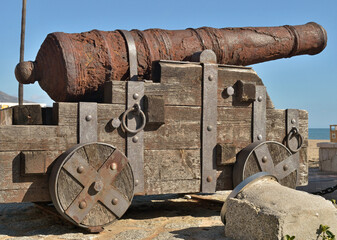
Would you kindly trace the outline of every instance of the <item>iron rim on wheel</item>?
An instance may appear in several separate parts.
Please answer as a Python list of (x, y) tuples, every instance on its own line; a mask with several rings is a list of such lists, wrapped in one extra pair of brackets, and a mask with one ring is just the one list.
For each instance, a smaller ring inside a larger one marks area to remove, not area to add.
[(65, 218), (76, 225), (94, 231), (99, 231), (100, 228), (113, 222), (124, 214), (130, 205), (133, 197), (134, 184), (134, 180), (131, 168), (127, 159), (124, 154), (114, 147), (108, 144), (102, 143), (88, 143), (84, 144), (79, 144), (68, 150), (57, 159), (50, 176), (49, 185), (50, 192), (53, 203), (58, 212)]
[(238, 153), (236, 162), (233, 169), (233, 187), (235, 187), (241, 182), (248, 177), (256, 173), (261, 172), (266, 172), (276, 176), (280, 184), (291, 188), (295, 188), (297, 184), (297, 178), (299, 163), (297, 159), (294, 154), (292, 154), (290, 150), (282, 144), (278, 142), (272, 141), (267, 141), (263, 142), (255, 142), (249, 145), (240, 152)]

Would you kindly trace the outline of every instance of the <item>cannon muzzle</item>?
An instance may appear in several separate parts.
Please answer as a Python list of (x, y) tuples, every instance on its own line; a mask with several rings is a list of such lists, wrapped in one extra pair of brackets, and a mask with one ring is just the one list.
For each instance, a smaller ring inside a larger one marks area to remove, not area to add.
[[(327, 41), (327, 34), (323, 27), (316, 23), (311, 22), (304, 25), (273, 27), (226, 28), (218, 29), (206, 27), (196, 29), (174, 30), (149, 29), (144, 31), (134, 30), (130, 31), (135, 43), (137, 51), (138, 75), (139, 79), (149, 79), (153, 61), (162, 60), (190, 61), (194, 53), (209, 49), (214, 50), (219, 64), (248, 65), (283, 58), (306, 54), (313, 55), (319, 53), (325, 48)], [(49, 34), (43, 43), (34, 62), (24, 62), (17, 65), (15, 72), (18, 82), (26, 84), (38, 81), (42, 89), (46, 91), (54, 101), (101, 101), (103, 97), (101, 87), (105, 81), (114, 80), (128, 80), (129, 67), (127, 45), (120, 31), (103, 31), (93, 30), (88, 32), (71, 34), (58, 32)]]

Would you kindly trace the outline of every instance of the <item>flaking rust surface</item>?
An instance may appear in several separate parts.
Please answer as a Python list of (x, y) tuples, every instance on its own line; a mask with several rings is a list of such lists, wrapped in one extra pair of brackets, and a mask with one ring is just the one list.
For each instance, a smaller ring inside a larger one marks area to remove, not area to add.
[(135, 240), (139, 239), (148, 240), (154, 239), (158, 240), (165, 239), (218, 239), (231, 240), (224, 237), (224, 227), (219, 216), (222, 205), (220, 202), (204, 200), (207, 199), (215, 199), (218, 201), (227, 197), (224, 193), (211, 196), (202, 195), (204, 199), (189, 198), (184, 198), (183, 195), (164, 195), (148, 197), (140, 197), (136, 198), (127, 213), (118, 221), (113, 224), (106, 227), (104, 231), (98, 234), (90, 234), (52, 215), (42, 211), (33, 204), (29, 203), (19, 204), (0, 204), (0, 239), (126, 239)]

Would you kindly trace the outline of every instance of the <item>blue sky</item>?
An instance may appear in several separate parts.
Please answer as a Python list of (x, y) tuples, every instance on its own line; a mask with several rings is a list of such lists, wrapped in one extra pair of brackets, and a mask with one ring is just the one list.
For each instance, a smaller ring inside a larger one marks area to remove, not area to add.
[[(337, 1), (333, 0), (281, 1), (262, 0), (248, 1), (212, 1), (186, 0), (154, 1), (144, 0), (140, 1), (86, 0), (27, 0), (27, 18), (25, 52), (25, 60), (34, 60), (41, 44), (48, 33), (57, 31), (66, 32), (81, 32), (96, 29), (102, 30), (159, 28), (168, 29), (184, 29), (190, 27), (196, 28), (206, 26), (221, 28), (227, 27), (298, 25), (313, 21), (320, 23), (328, 32), (328, 44), (325, 50), (318, 55), (311, 56), (307, 55), (253, 65), (254, 69), (262, 79), (277, 109), (294, 108), (309, 110), (309, 127), (327, 127), (331, 124), (337, 124)], [(0, 39), (0, 90), (11, 95), (17, 95), (17, 82), (14, 75), (14, 69), (19, 59), (20, 28), (22, 0), (2, 1), (0, 13), (0, 27), (2, 31)], [(24, 87), (24, 99), (40, 102), (45, 102), (51, 106), (52, 102), (37, 84)]]

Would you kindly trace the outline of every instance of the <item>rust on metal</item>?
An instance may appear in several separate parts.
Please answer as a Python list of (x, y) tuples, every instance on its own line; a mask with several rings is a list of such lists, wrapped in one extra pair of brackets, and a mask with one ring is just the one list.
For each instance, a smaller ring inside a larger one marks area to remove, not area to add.
[[(326, 31), (317, 23), (311, 22), (304, 25), (273, 27), (225, 28), (220, 29), (205, 27), (196, 29), (174, 30), (149, 29), (144, 31), (134, 30), (130, 32), (136, 44), (138, 65), (138, 79), (149, 79), (151, 74), (152, 62), (156, 60), (191, 61), (193, 54), (207, 49), (214, 50), (219, 64), (248, 65), (276, 59), (305, 54), (313, 55), (319, 53), (325, 48), (327, 41)], [(119, 31), (111, 31), (107, 32), (94, 30), (88, 32), (72, 34), (58, 32), (49, 34), (42, 45), (36, 58), (35, 62), (26, 65), (18, 64), (16, 71), (18, 81), (22, 83), (30, 83), (37, 80), (40, 85), (54, 101), (78, 101), (82, 100), (99, 102), (103, 100), (102, 86), (105, 81), (114, 80), (129, 80), (129, 63), (127, 47), (125, 40)]]

